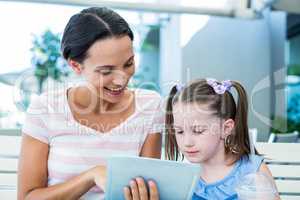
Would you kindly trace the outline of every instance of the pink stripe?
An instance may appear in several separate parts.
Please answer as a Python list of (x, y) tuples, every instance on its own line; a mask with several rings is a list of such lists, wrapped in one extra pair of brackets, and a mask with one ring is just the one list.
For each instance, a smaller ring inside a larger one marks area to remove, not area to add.
[(32, 115), (27, 115), (25, 123), (33, 124), (33, 125), (43, 128), (45, 128), (45, 124), (44, 123), (40, 118), (31, 116)]
[(65, 173), (54, 171), (56, 170), (49, 170), (48, 173), (49, 178), (52, 179), (56, 179), (67, 180), (72, 178), (79, 175), (77, 174)]
[(95, 186), (88, 191), (92, 192), (99, 193), (104, 193), (104, 191), (100, 188), (97, 186)]
[(136, 150), (139, 144), (138, 142), (113, 142), (103, 141), (105, 142), (99, 141), (101, 142), (96, 142), (90, 143), (92, 142), (87, 143), (73, 142), (56, 142), (52, 145), (55, 147), (60, 147), (83, 148), (90, 148), (102, 149), (111, 150), (121, 150), (125, 151), (132, 150)]
[(97, 157), (81, 157), (69, 156), (65, 156), (53, 153), (52, 153), (49, 159), (49, 162), (54, 161), (58, 161), (62, 163), (68, 164), (81, 165), (89, 165), (93, 166), (98, 165), (106, 165), (106, 159)]
[(54, 131), (50, 131), (48, 132), (50, 136), (54, 137), (57, 136), (62, 135), (60, 136), (67, 135), (74, 135), (72, 136), (79, 135), (83, 135), (79, 132), (74, 132), (76, 131), (71, 132), (67, 132), (60, 130), (52, 130)]

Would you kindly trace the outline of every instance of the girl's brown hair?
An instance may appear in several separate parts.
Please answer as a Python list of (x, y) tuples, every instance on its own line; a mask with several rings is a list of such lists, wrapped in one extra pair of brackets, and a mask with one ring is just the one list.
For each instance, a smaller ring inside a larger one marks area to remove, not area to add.
[[(173, 114), (173, 106), (176, 102), (205, 104), (209, 106), (210, 110), (216, 115), (222, 119), (233, 119), (235, 122), (234, 132), (225, 139), (225, 154), (232, 153), (237, 156), (235, 161), (240, 159), (244, 155), (248, 156), (250, 153), (250, 144), (248, 132), (248, 103), (246, 91), (240, 83), (236, 81), (231, 81), (232, 87), (237, 91), (237, 105), (233, 96), (229, 90), (227, 90), (222, 94), (217, 94), (212, 86), (208, 84), (204, 78), (193, 82), (183, 88), (179, 89), (175, 85), (171, 90), (167, 101), (166, 114), (166, 125), (165, 148), (165, 155), (168, 160), (177, 160), (183, 157), (180, 152), (177, 144), (173, 125), (174, 121)], [(216, 83), (220, 84), (222, 83), (218, 82)]]

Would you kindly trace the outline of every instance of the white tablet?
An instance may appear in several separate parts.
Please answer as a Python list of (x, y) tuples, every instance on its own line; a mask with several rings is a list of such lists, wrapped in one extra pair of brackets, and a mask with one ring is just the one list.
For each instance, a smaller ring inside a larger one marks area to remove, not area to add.
[(123, 192), (123, 188), (129, 185), (130, 180), (139, 176), (143, 177), (146, 181), (150, 179), (155, 181), (157, 184), (160, 196), (160, 200), (187, 200), (191, 199), (193, 193), (194, 187), (196, 183), (199, 178), (200, 172), (200, 167), (199, 165), (184, 163), (180, 162), (146, 158), (138, 157), (131, 157), (116, 156), (108, 158), (107, 178), (105, 200), (119, 200), (124, 199)]

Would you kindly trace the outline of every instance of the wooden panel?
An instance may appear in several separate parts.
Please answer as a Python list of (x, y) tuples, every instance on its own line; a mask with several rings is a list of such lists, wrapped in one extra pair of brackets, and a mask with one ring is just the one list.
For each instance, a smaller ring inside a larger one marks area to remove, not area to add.
[(1, 187), (2, 186), (16, 186), (17, 184), (17, 174), (2, 174), (1, 172), (0, 177), (0, 189)]
[(276, 180), (276, 184), (278, 188), (279, 193), (295, 193), (299, 194), (300, 197), (300, 180)]
[(19, 136), (0, 136), (0, 158), (4, 156), (18, 156), (20, 151), (21, 143), (21, 137)]
[[(300, 165), (283, 165), (269, 164), (268, 166), (271, 171), (273, 176), (276, 177), (283, 177), (287, 178), (300, 179)], [(299, 187), (300, 189), (300, 186)]]
[(5, 200), (16, 200), (17, 198), (17, 191), (15, 190), (0, 190), (0, 199)]
[(300, 143), (256, 143), (256, 147), (259, 153), (264, 154), (268, 161), (275, 162), (280, 162), (295, 163), (300, 164)]
[(3, 171), (15, 171), (15, 172), (17, 171), (18, 163), (18, 159), (14, 159), (0, 158), (0, 172)]
[(300, 200), (300, 196), (293, 196), (281, 195), (280, 198), (281, 196), (281, 200)]

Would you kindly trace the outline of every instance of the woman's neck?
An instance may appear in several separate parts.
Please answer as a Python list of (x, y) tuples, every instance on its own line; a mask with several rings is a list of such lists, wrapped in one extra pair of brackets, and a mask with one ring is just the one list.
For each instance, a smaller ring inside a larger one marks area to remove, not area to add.
[(99, 113), (104, 113), (108, 111), (110, 107), (112, 107), (111, 103), (108, 102), (100, 98), (99, 98), (98, 94), (96, 94), (91, 91), (87, 88), (83, 86), (81, 86), (79, 87), (73, 88), (70, 93), (71, 101), (73, 102), (80, 107), (84, 109), (90, 107), (91, 111), (91, 112), (101, 114)]

